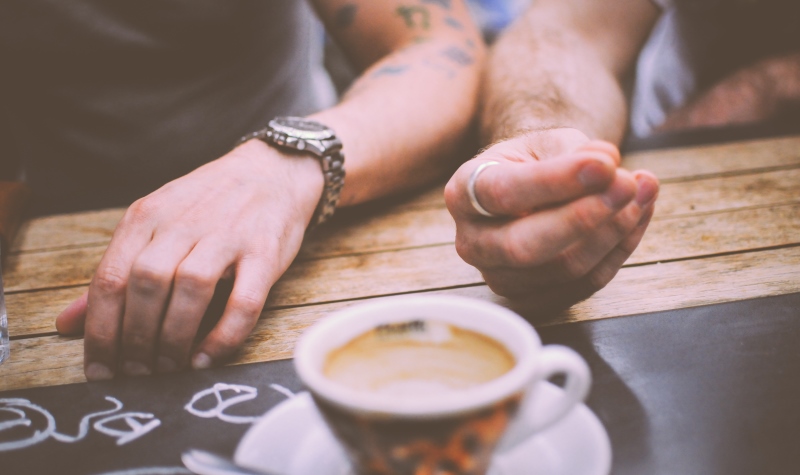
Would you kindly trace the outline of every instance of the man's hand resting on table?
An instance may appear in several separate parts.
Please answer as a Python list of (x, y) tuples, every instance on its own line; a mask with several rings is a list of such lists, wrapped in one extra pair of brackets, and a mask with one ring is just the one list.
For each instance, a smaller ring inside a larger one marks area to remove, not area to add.
[[(587, 297), (607, 284), (638, 245), (652, 216), (659, 186), (656, 177), (642, 170), (632, 173), (618, 167), (620, 160), (619, 150), (608, 142), (592, 141), (576, 129), (553, 129), (523, 135), (495, 144), (462, 166), (451, 179), (445, 190), (445, 200), (457, 226), (456, 246), (459, 254), (467, 263), (479, 268), (492, 291), (507, 297), (531, 299), (546, 304), (565, 306)], [(499, 217), (491, 218), (480, 215), (471, 204), (466, 190), (470, 176), (480, 163), (497, 160), (498, 165), (486, 167), (475, 182), (475, 195), (482, 208)]]
[[(179, 370), (190, 363), (195, 368), (207, 367), (226, 357), (245, 340), (257, 321), (270, 288), (289, 266), (299, 250), (306, 227), (321, 196), (323, 180), (319, 162), (313, 157), (287, 156), (257, 140), (251, 140), (228, 154), (168, 184), (132, 205), (121, 220), (92, 280), (88, 293), (68, 307), (58, 318), (56, 324), (60, 333), (79, 333), (85, 326), (85, 374), (91, 380), (112, 378), (119, 370), (128, 376)], [(201, 343), (193, 348), (199, 325), (219, 280), (225, 276), (234, 277), (234, 286), (221, 319)]]

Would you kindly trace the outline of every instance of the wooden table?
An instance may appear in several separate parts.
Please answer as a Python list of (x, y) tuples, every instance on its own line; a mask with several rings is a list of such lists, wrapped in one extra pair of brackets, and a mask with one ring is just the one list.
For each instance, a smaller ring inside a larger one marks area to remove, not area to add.
[[(562, 313), (538, 316), (534, 322), (539, 329), (568, 324), (800, 292), (800, 135), (627, 154), (624, 167), (651, 169), (661, 180), (662, 188), (655, 215), (643, 242), (614, 280), (598, 294)], [(306, 241), (295, 263), (271, 291), (263, 316), (233, 365), (290, 358), (296, 338), (309, 325), (327, 313), (357, 301), (411, 293), (462, 295), (491, 300), (514, 308), (514, 304), (492, 294), (475, 269), (462, 262), (454, 250), (454, 225), (442, 201), (442, 185), (381, 207), (370, 206), (338, 216), (334, 223)], [(116, 209), (39, 218), (28, 222), (19, 233), (4, 271), (11, 338), (11, 359), (0, 367), (0, 391), (83, 382), (83, 339), (56, 335), (53, 322), (60, 309), (84, 292), (123, 210)]]

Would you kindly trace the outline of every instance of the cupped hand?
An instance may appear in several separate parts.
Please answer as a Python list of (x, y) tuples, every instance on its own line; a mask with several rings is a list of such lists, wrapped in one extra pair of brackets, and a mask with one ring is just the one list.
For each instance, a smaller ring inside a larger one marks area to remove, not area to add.
[[(123, 216), (95, 273), (87, 294), (66, 308), (57, 319), (56, 326), (63, 333), (74, 333), (84, 329), (85, 348), (84, 370), (88, 380), (108, 379), (121, 372), (129, 376), (179, 370), (189, 364), (196, 368), (208, 367), (230, 355), (246, 338), (258, 319), (270, 288), (288, 267), (298, 252), (306, 229), (322, 191), (323, 181), (319, 163), (311, 157), (285, 155), (259, 141), (251, 140), (228, 154), (170, 183), (132, 205)], [(220, 321), (198, 345), (194, 345), (199, 326), (218, 281), (228, 275), (234, 278), (233, 288)]]
[[(544, 304), (567, 306), (587, 297), (607, 284), (638, 245), (652, 216), (659, 187), (658, 180), (647, 171), (629, 172), (619, 167), (620, 157), (618, 149), (610, 143), (590, 140), (576, 129), (563, 128), (530, 133), (495, 144), (461, 166), (446, 186), (445, 200), (457, 226), (456, 249), (463, 260), (479, 269), (489, 287), (497, 294), (513, 298), (531, 298)], [(470, 202), (467, 189), (470, 176), (480, 164), (496, 160), (497, 165), (484, 168), (475, 183), (475, 195), (482, 207), (497, 217), (488, 218), (478, 213)]]

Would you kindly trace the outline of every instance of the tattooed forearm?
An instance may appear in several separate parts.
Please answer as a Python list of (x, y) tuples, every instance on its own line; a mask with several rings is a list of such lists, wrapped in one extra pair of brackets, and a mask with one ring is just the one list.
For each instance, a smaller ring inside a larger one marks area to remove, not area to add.
[(407, 27), (412, 28), (419, 27), (425, 30), (430, 29), (430, 13), (426, 7), (416, 6), (401, 6), (397, 8), (396, 13), (403, 18)]
[(353, 24), (357, 12), (358, 6), (352, 3), (348, 3), (341, 7), (336, 11), (334, 19), (335, 25), (339, 28), (343, 29), (347, 28)]
[(382, 76), (396, 76), (401, 74), (405, 72), (409, 69), (409, 65), (385, 65), (380, 68), (370, 75), (374, 78)]
[(457, 46), (451, 46), (440, 53), (445, 57), (461, 66), (468, 66), (474, 64), (474, 58), (467, 52), (463, 49)]

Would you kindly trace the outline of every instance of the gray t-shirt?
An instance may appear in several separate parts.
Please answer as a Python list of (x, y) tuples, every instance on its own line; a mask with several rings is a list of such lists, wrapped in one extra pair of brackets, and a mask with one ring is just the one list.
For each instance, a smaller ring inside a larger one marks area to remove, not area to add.
[(228, 151), (239, 136), (264, 126), (274, 115), (307, 114), (330, 104), (335, 99), (321, 64), (322, 36), (306, 3), (299, 0), (3, 0), (0, 4), (0, 56), (3, 66), (0, 81), (0, 112), (8, 126), (0, 160), (14, 154), (22, 164), (22, 173), (34, 192), (33, 213), (38, 214), (125, 205)]
[(663, 122), (670, 111), (685, 104), (695, 96), (737, 70), (767, 57), (800, 51), (800, 0), (653, 0), (662, 10), (662, 14), (639, 57), (636, 82), (631, 109), (631, 129), (634, 135), (642, 137), (650, 134), (652, 130)]

